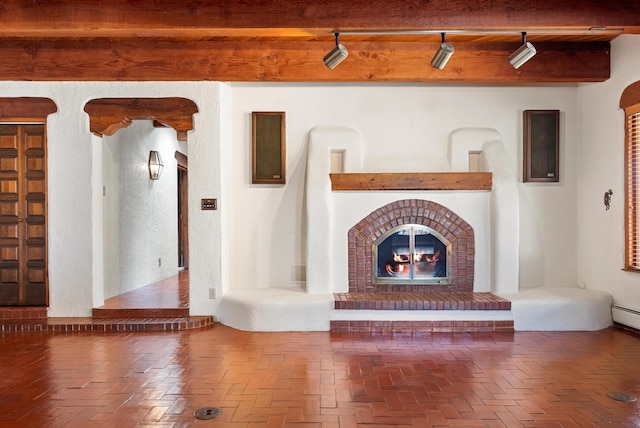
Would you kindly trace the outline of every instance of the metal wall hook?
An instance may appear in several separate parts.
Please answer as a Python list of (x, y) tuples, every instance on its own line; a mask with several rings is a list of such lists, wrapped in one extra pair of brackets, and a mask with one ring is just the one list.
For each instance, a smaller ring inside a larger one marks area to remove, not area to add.
[(604, 193), (604, 200), (605, 210), (609, 210), (610, 208), (611, 196), (612, 198), (613, 193), (611, 189), (610, 189)]

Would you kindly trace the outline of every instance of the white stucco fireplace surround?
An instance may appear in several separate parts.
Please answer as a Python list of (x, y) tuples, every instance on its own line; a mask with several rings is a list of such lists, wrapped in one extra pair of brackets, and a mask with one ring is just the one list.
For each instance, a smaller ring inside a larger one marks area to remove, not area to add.
[[(231, 290), (222, 298), (220, 321), (235, 328), (252, 331), (329, 331), (331, 321), (384, 320), (399, 321), (480, 321), (513, 321), (515, 330), (597, 330), (611, 325), (611, 295), (569, 287), (559, 294), (559, 288), (546, 292), (547, 287), (539, 288), (536, 295), (519, 293), (519, 202), (517, 173), (504, 148), (500, 134), (492, 129), (471, 128), (455, 130), (450, 134), (448, 154), (449, 171), (418, 171), (423, 172), (467, 172), (469, 151), (481, 152), (482, 169), (493, 174), (493, 188), (489, 191), (332, 191), (330, 175), (331, 152), (342, 152), (343, 172), (362, 172), (363, 154), (361, 137), (356, 130), (342, 127), (313, 128), (309, 134), (305, 190), (307, 260), (306, 289), (245, 289)], [(334, 310), (334, 293), (347, 293), (356, 279), (349, 277), (349, 230), (374, 211), (404, 200), (419, 200), (421, 205), (441, 206), (463, 219), (473, 232), (475, 254), (472, 266), (472, 292), (491, 292), (516, 302), (510, 311), (440, 310), (436, 311)], [(545, 323), (535, 321), (544, 316)]]

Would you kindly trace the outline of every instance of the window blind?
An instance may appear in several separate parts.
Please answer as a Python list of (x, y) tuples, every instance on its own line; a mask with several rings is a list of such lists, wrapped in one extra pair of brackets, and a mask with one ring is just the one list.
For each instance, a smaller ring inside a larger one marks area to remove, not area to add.
[(627, 116), (627, 140), (626, 144), (627, 152), (627, 166), (626, 171), (627, 193), (627, 217), (626, 221), (627, 227), (627, 269), (640, 270), (640, 112), (636, 112)]

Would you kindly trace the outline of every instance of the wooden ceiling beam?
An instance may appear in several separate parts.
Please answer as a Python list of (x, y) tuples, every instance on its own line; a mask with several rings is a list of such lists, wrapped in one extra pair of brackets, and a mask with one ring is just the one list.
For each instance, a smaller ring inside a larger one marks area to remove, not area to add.
[(43, 1), (4, 0), (0, 9), (0, 38), (119, 37), (191, 38), (240, 36), (255, 37), (268, 35), (297, 36), (322, 36), (334, 30), (361, 29), (422, 29), (426, 28), (447, 29), (491, 28), (495, 29), (568, 28), (613, 27), (636, 33), (640, 31), (640, 2), (624, 0), (504, 0), (486, 2), (474, 0), (330, 0), (321, 2), (316, 0), (294, 0), (275, 2), (271, 0), (191, 0), (187, 3), (173, 0), (73, 0)]
[(322, 58), (333, 45), (329, 43), (312, 42), (266, 43), (215, 42), (211, 41), (173, 42), (45, 41), (41, 42), (9, 41), (0, 41), (0, 73), (0, 80), (68, 81), (192, 81), (213, 80), (217, 81), (350, 82), (474, 82), (497, 83), (558, 82), (594, 82), (609, 79), (609, 42), (536, 44), (538, 55), (516, 71), (508, 64), (508, 56), (520, 45), (511, 43), (495, 44), (463, 43), (455, 45), (455, 53), (443, 71), (430, 67), (430, 61), (439, 44), (345, 42), (349, 50), (349, 57), (332, 71), (325, 67)]

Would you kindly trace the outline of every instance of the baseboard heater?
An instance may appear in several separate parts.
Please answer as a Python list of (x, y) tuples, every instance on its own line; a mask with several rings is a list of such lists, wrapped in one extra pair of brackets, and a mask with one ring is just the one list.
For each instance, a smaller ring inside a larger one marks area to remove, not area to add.
[(612, 308), (612, 317), (614, 322), (628, 326), (638, 330), (640, 330), (640, 311), (638, 310), (624, 307), (614, 304)]

